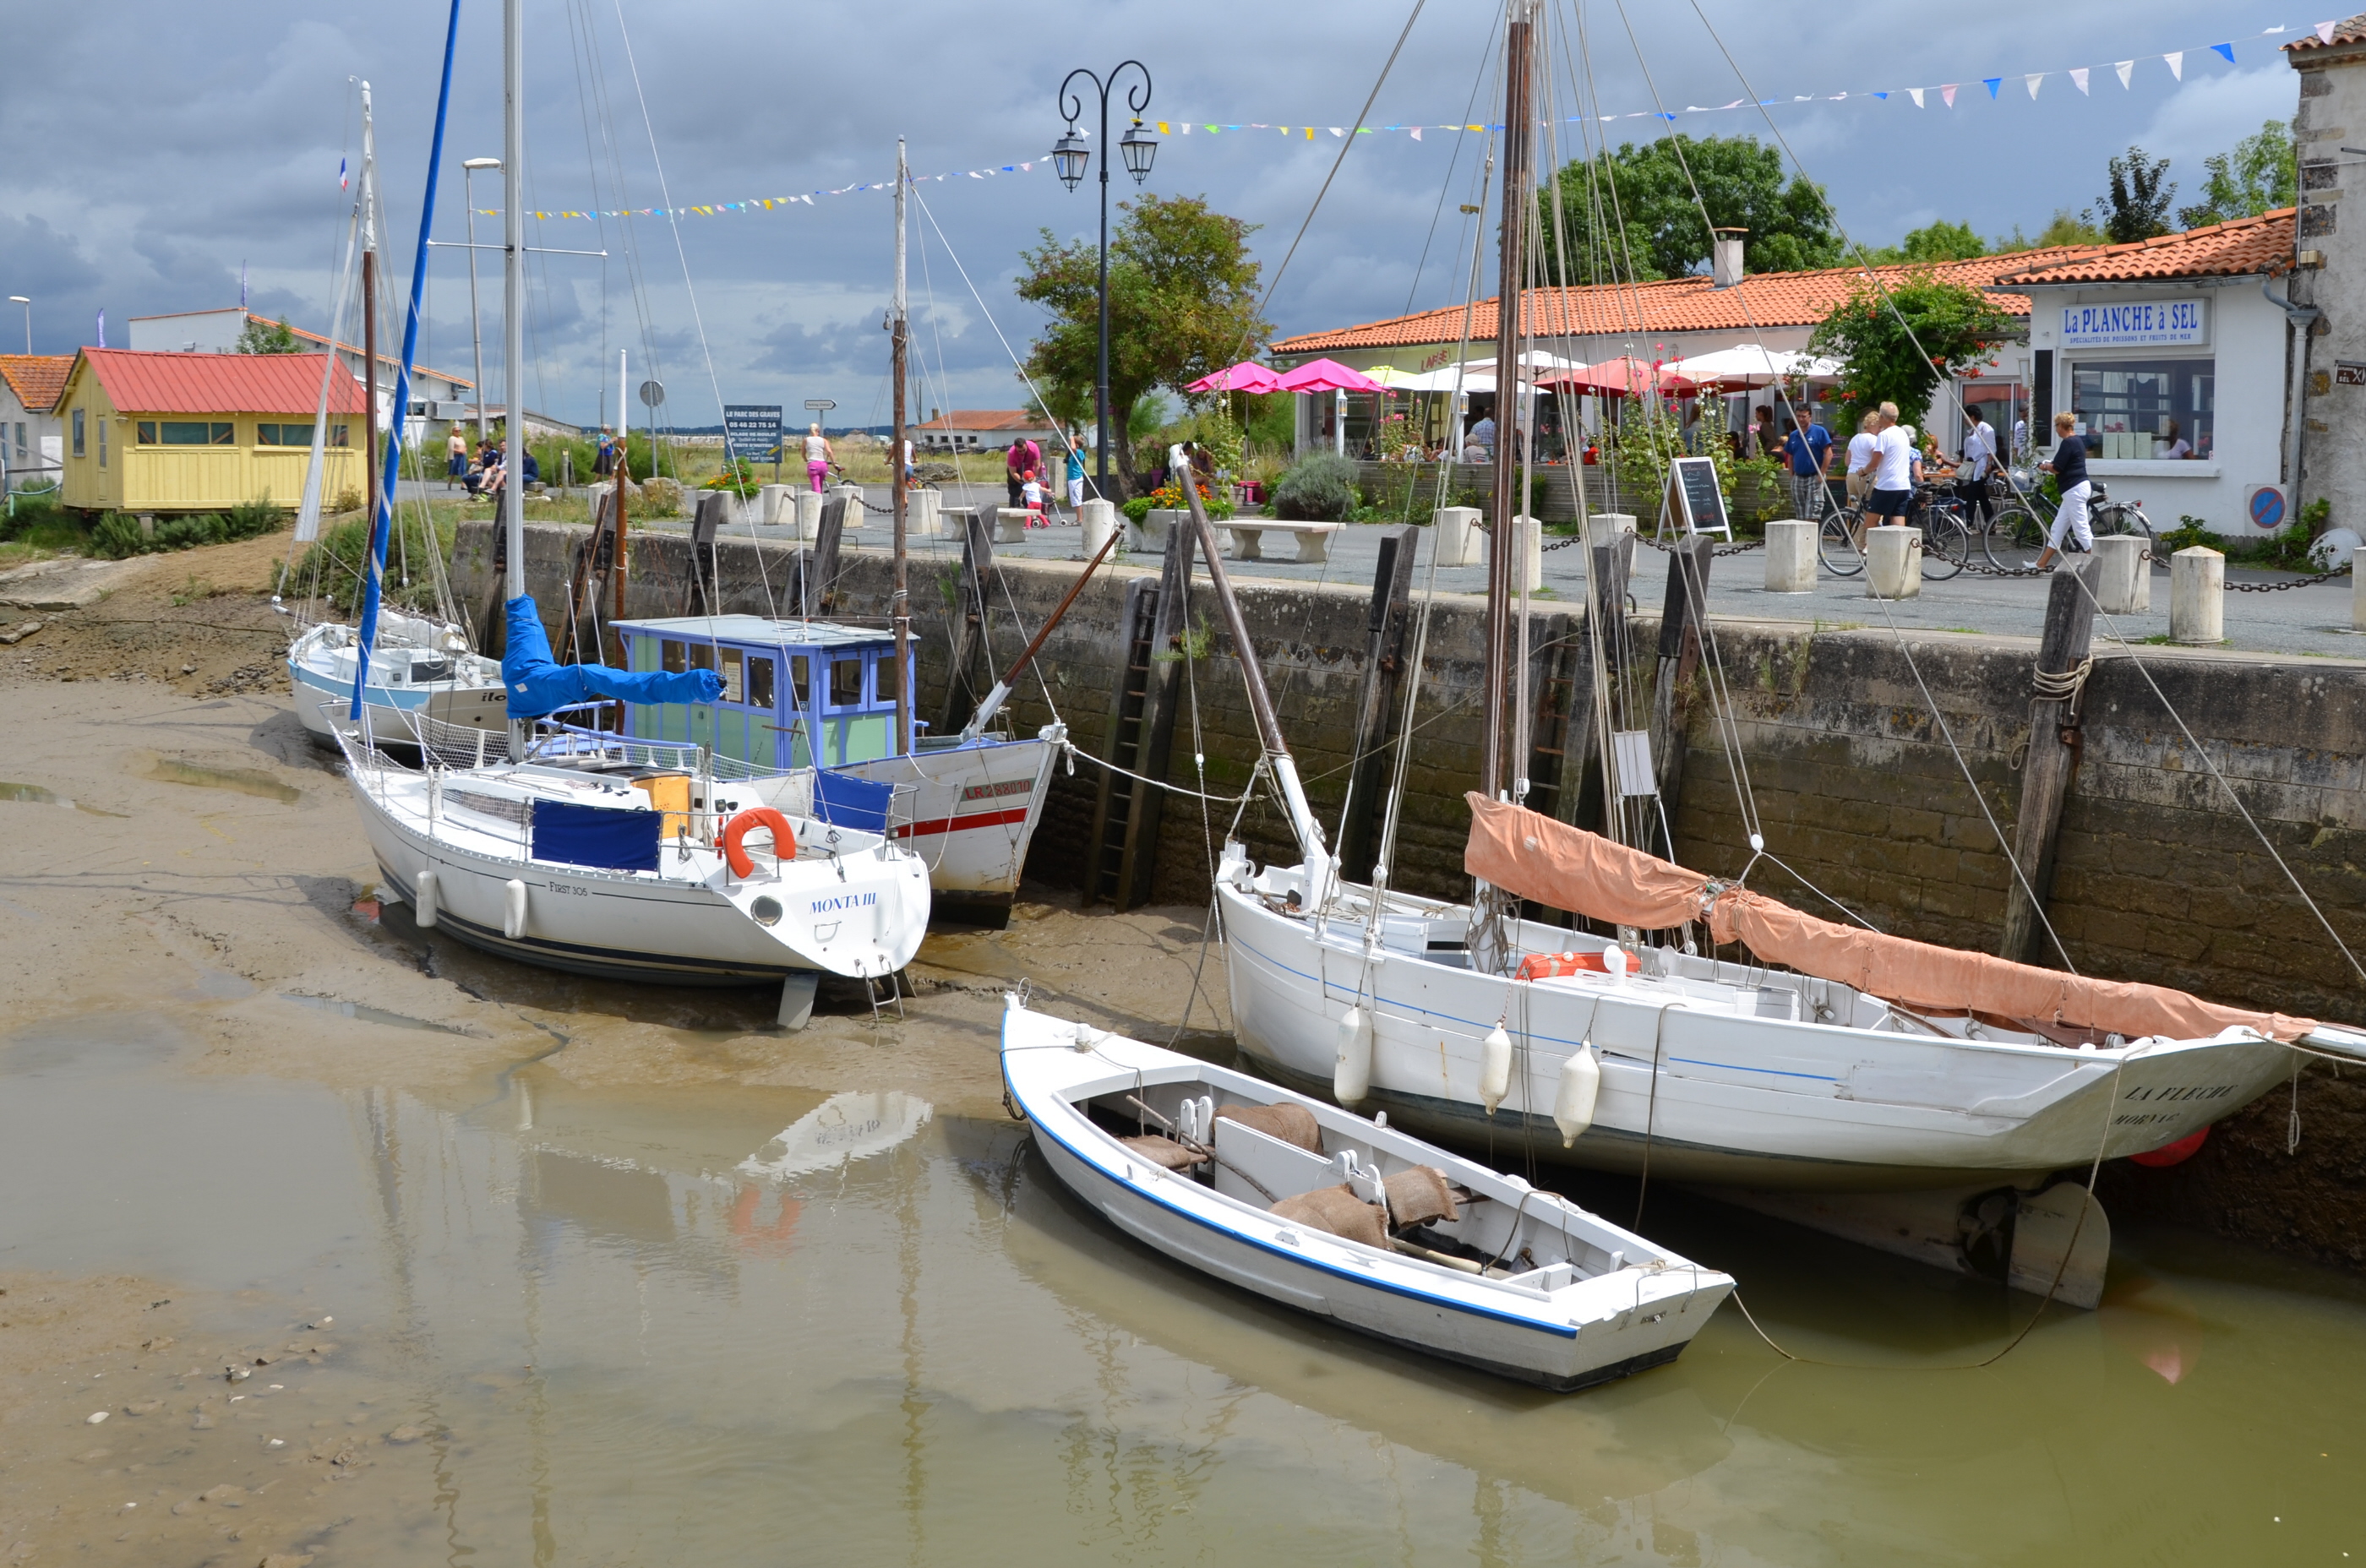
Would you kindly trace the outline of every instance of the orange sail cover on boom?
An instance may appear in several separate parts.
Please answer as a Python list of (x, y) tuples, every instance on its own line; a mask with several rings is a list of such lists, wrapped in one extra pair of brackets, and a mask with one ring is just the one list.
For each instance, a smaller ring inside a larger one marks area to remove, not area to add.
[(1762, 960), (1842, 983), (1917, 1012), (2052, 1023), (2137, 1037), (2206, 1038), (2236, 1025), (2289, 1042), (2314, 1029), (2314, 1021), (2214, 1004), (2173, 989), (2133, 982), (2099, 980), (1828, 922), (1515, 805), (1468, 794), (1473, 820), (1464, 859), (1467, 873), (1524, 898), (1610, 924), (1658, 930), (1703, 921), (1717, 943), (1742, 942)]

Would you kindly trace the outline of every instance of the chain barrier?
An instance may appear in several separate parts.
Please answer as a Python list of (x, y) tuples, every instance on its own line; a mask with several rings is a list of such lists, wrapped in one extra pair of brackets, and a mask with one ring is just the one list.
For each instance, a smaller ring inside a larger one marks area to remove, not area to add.
[(2290, 581), (2272, 583), (2227, 583), (2224, 585), (2225, 591), (2249, 593), (2272, 593), (2322, 583), (2352, 574), (2354, 561), (2333, 570), (2295, 578)]

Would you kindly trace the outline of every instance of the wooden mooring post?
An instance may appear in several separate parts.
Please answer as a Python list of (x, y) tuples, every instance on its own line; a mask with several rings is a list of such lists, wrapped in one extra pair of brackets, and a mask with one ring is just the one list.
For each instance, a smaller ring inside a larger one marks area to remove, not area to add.
[(2022, 790), (2011, 853), (2021, 874), (2010, 882), (1999, 956), (2019, 962), (2058, 961), (2058, 955), (2048, 955), (2041, 913), (2049, 896), (2062, 810), (2079, 751), (2079, 706), (2088, 666), (2095, 603), (2096, 563), (2091, 559), (2075, 568), (2066, 562), (2052, 577), (2035, 671), (2030, 734), (2022, 771)]
[(1699, 665), (1707, 583), (1716, 539), (1711, 534), (1687, 533), (1676, 542), (1670, 554), (1666, 591), (1658, 643), (1658, 659), (1650, 730), (1653, 767), (1668, 842), (1665, 846), (1668, 858), (1676, 858), (1673, 837), (1682, 784), (1686, 712), (1680, 711), (1679, 698)]
[[(952, 657), (946, 695), (934, 733), (941, 735), (959, 734), (995, 678), (986, 646), (987, 586), (992, 569), (994, 509), (972, 508), (950, 513), (963, 521), (963, 545), (957, 599), (952, 612)], [(834, 573), (836, 551), (832, 535), (830, 557)], [(828, 534), (826, 509), (824, 533)]]
[(1115, 691), (1104, 757), (1140, 777), (1128, 777), (1105, 768), (1098, 790), (1087, 887), (1089, 902), (1106, 896), (1120, 913), (1147, 902), (1151, 896), (1166, 791), (1157, 785), (1167, 778), (1190, 651), (1189, 588), (1196, 542), (1189, 530), (1171, 529), (1159, 578), (1146, 604), (1129, 596), (1124, 663)]
[(1364, 667), (1358, 695), (1347, 808), (1340, 831), (1341, 875), (1349, 881), (1368, 883), (1378, 851), (1376, 837), (1383, 814), (1380, 807), (1391, 772), (1403, 681), (1403, 653), (1410, 614), (1410, 586), (1421, 531), (1410, 526), (1382, 533), (1369, 608)]

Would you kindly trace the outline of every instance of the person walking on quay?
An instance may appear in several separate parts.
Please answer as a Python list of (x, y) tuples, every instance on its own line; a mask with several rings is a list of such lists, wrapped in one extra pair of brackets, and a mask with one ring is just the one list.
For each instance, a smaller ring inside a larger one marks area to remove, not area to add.
[(2062, 498), (2045, 547), (2034, 564), (2035, 569), (2045, 570), (2065, 545), (2066, 532), (2071, 545), (2080, 552), (2091, 551), (2094, 543), (2088, 517), (2092, 487), (2086, 468), (2088, 451), (2085, 440), (2074, 432), (2078, 421), (2073, 412), (2064, 411), (2054, 416), (2054, 428), (2060, 441), (2051, 460), (2040, 465), (2041, 470), (2054, 474)]
[(830, 443), (823, 434), (819, 423), (810, 424), (803, 444), (803, 448), (811, 492), (817, 494), (824, 493), (829, 468), (834, 461), (834, 452)]
[(1912, 430), (1898, 421), (1898, 410), (1895, 403), (1884, 402), (1879, 409), (1875, 434), (1876, 447), (1865, 511), (1873, 527), (1893, 521), (1902, 524), (1910, 510), (1918, 464)]
[(594, 466), (594, 476), (604, 478), (613, 474), (615, 463), (615, 444), (613, 431), (603, 427), (599, 437)]
[(1877, 433), (1880, 428), (1879, 409), (1871, 409), (1861, 416), (1857, 431), (1848, 442), (1844, 479), (1846, 498), (1853, 503), (1862, 502), (1870, 486), (1878, 446)]
[(1030, 476), (1040, 477), (1041, 454), (1035, 443), (1022, 436), (1014, 439), (1006, 454), (1006, 476), (1008, 506), (1015, 509), (1024, 505), (1023, 487)]
[(1085, 487), (1086, 469), (1082, 450), (1072, 442), (1066, 454), (1065, 472), (1066, 489), (1072, 510), (1080, 518)]
[(1784, 452), (1790, 478), (1795, 518), (1814, 522), (1821, 514), (1833, 442), (1829, 431), (1814, 421), (1811, 410), (1802, 405), (1794, 410), (1796, 429), (1784, 440)]
[(1986, 531), (1991, 520), (1990, 487), (2000, 457), (1997, 433), (1976, 405), (1966, 408), (1967, 425), (1962, 445), (1962, 461), (1955, 487), (1966, 509), (1966, 521), (1977, 530)]
[(449, 432), (447, 443), (447, 490), (465, 481), (470, 469), (468, 443), (456, 422)]

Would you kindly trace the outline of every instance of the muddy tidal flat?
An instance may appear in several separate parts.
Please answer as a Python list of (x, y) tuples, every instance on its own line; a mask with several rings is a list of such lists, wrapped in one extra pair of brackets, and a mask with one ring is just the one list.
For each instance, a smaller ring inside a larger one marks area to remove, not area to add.
[[(1654, 1193), (1646, 1229), (1735, 1276), (1776, 1352), (1729, 1305), (1673, 1366), (1581, 1395), (1553, 1396), (1395, 1352), (1209, 1282), (1132, 1244), (1065, 1196), (1002, 1107), (994, 1056), (1002, 989), (1025, 978), (1041, 1003), (1145, 1037), (1225, 1054), (1224, 974), (1194, 908), (1083, 912), (1065, 890), (1031, 889), (1008, 931), (932, 935), (899, 1013), (826, 987), (810, 1029), (779, 1033), (768, 994), (620, 987), (522, 969), (422, 932), (385, 903), (344, 783), (256, 666), (273, 621), (254, 592), (176, 593), (193, 566), (243, 583), (224, 563), (174, 556), (0, 663), (0, 1564), (224, 1565), (906, 1563), (2336, 1564), (2366, 1557), (2366, 1287), (2193, 1234), (2122, 1226), (2102, 1310), (2050, 1309), (2000, 1362), (2036, 1302), (1674, 1193)], [(1621, 1219), (1632, 1187), (1572, 1187)]]

